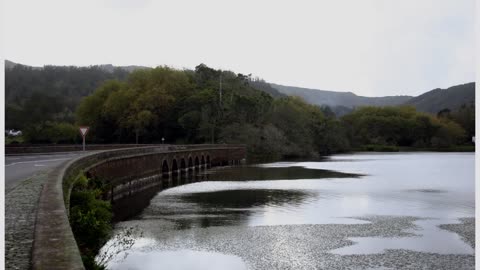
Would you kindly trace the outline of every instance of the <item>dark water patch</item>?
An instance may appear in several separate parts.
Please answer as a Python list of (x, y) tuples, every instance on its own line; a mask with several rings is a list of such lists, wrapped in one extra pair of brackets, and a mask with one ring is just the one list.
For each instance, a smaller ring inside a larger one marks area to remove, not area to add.
[(112, 203), (112, 209), (114, 214), (113, 218), (113, 222), (117, 222), (133, 218), (139, 214), (144, 209), (149, 205), (151, 200), (158, 192), (162, 190), (162, 185), (158, 184), (147, 189), (129, 196), (126, 196)]
[(182, 199), (188, 202), (195, 203), (206, 208), (250, 208), (264, 206), (278, 206), (286, 204), (290, 204), (297, 205), (302, 203), (309, 197), (315, 196), (314, 194), (299, 190), (288, 190), (266, 189), (243, 189), (239, 190), (225, 190), (210, 192), (193, 193), (182, 195)]
[(207, 180), (207, 176), (203, 175), (191, 175), (187, 177), (173, 177), (169, 179), (162, 179), (147, 188), (140, 191), (125, 194), (124, 196), (111, 202), (112, 204), (112, 210), (114, 214), (113, 218), (113, 222), (117, 222), (135, 218), (146, 208), (150, 205), (151, 201), (160, 191), (178, 186)]
[(303, 205), (307, 200), (312, 200), (318, 197), (318, 193), (300, 190), (258, 189), (239, 189), (235, 190), (226, 190), (207, 192), (200, 192), (170, 195), (164, 195), (153, 201), (151, 205), (143, 212), (142, 220), (163, 220), (173, 222), (176, 229), (181, 230), (196, 228), (205, 228), (215, 226), (236, 226), (243, 225), (248, 226), (252, 215), (261, 215), (269, 207), (294, 210), (299, 205)]
[(335, 171), (318, 169), (310, 169), (298, 166), (284, 167), (270, 167), (248, 166), (243, 166), (241, 167), (228, 167), (211, 170), (206, 172), (209, 181), (236, 181), (259, 180), (284, 180), (307, 179), (338, 178), (354, 178), (362, 176), (361, 174), (345, 173)]
[(414, 192), (429, 193), (445, 193), (448, 191), (437, 189), (410, 189), (406, 191), (410, 192)]
[(304, 203), (308, 200), (317, 197), (317, 193), (300, 190), (257, 189), (256, 189), (241, 189), (237, 190), (225, 190), (209, 192), (200, 192), (163, 196), (144, 211), (143, 219), (162, 219), (172, 221), (176, 224), (176, 229), (204, 228), (214, 226), (229, 226), (248, 225), (249, 220), (249, 216), (265, 211), (265, 207), (283, 207), (288, 209), (292, 209)]

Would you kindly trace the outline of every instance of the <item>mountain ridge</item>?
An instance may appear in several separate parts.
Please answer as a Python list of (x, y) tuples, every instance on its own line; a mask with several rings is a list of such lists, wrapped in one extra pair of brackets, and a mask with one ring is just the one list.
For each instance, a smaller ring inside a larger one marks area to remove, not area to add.
[[(300, 96), (309, 103), (320, 106), (329, 106), (337, 116), (341, 116), (350, 112), (358, 107), (365, 106), (391, 106), (408, 105), (413, 106), (419, 111), (435, 114), (444, 109), (454, 110), (465, 104), (467, 105), (475, 102), (475, 83), (473, 82), (452, 86), (446, 89), (437, 88), (423, 93), (417, 96), (399, 95), (395, 96), (389, 96), (369, 97), (357, 95), (350, 91), (344, 92), (289, 86), (266, 82), (262, 80), (251, 80), (250, 84), (255, 88), (277, 98), (288, 95)], [(115, 66), (111, 64), (92, 65), (87, 67), (67, 66), (59, 66), (47, 65), (43, 67), (37, 67), (20, 64), (9, 60), (5, 60), (5, 70), (10, 70), (19, 65), (34, 70), (43, 70), (47, 67), (66, 67), (89, 68), (97, 68), (115, 77), (119, 75), (112, 75), (120, 70), (125, 73), (129, 73), (141, 69), (152, 69), (150, 67), (134, 65), (122, 66)]]
[(455, 110), (464, 104), (475, 103), (475, 83), (471, 82), (463, 84), (452, 86), (446, 89), (437, 88), (423, 93), (423, 94), (416, 96), (401, 95), (395, 96), (389, 96), (371, 97), (359, 96), (352, 92), (342, 92), (280, 85), (273, 83), (269, 84), (283, 94), (299, 96), (308, 102), (315, 105), (322, 106), (330, 106), (337, 116), (343, 115), (353, 110), (357, 107), (366, 106), (393, 106), (408, 105), (413, 106), (419, 111), (435, 114), (444, 109)]

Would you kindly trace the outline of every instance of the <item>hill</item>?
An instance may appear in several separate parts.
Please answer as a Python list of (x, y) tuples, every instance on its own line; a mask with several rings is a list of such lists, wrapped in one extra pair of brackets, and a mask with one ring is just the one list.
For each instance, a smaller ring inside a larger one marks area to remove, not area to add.
[(468, 105), (475, 103), (475, 82), (454, 86), (447, 89), (435, 89), (413, 98), (403, 104), (414, 106), (418, 111), (427, 112), (435, 114), (444, 109), (448, 109), (452, 111), (456, 110), (465, 104)]
[(475, 104), (475, 82), (454, 86), (447, 89), (434, 89), (416, 97), (408, 96), (397, 96), (371, 97), (359, 96), (351, 92), (341, 92), (322, 90), (304, 88), (280, 85), (271, 83), (270, 85), (281, 93), (286, 95), (295, 96), (300, 96), (309, 103), (321, 106), (328, 106), (339, 116), (349, 113), (353, 108), (363, 106), (385, 106), (408, 105), (414, 106), (419, 111), (435, 114), (444, 109), (448, 109), (452, 111), (458, 110), (463, 105)]
[(393, 106), (403, 104), (412, 98), (411, 96), (396, 96), (374, 97), (359, 96), (351, 92), (338, 92), (334, 91), (320, 90), (274, 84), (270, 84), (280, 92), (287, 95), (293, 95), (301, 97), (310, 103), (321, 106), (324, 105), (331, 107), (335, 112), (336, 108), (341, 109), (342, 112), (346, 112), (350, 109), (361, 106)]

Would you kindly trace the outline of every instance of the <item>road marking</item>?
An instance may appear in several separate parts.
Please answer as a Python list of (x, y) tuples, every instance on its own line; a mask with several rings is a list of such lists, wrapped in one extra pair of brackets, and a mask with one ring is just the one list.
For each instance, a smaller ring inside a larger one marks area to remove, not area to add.
[(72, 159), (70, 158), (62, 158), (60, 159), (41, 160), (29, 161), (17, 162), (5, 165), (5, 167), (6, 167), (19, 164), (33, 163), (46, 162), (58, 161)]
[(35, 167), (39, 167), (46, 166), (48, 165), (40, 164), (34, 164)]

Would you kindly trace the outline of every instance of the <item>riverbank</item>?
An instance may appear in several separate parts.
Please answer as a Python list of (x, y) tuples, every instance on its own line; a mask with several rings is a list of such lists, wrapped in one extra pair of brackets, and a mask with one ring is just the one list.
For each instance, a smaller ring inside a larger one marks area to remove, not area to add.
[(406, 147), (402, 146), (380, 145), (366, 145), (359, 147), (355, 148), (348, 152), (475, 152), (475, 145), (462, 145), (446, 147)]

